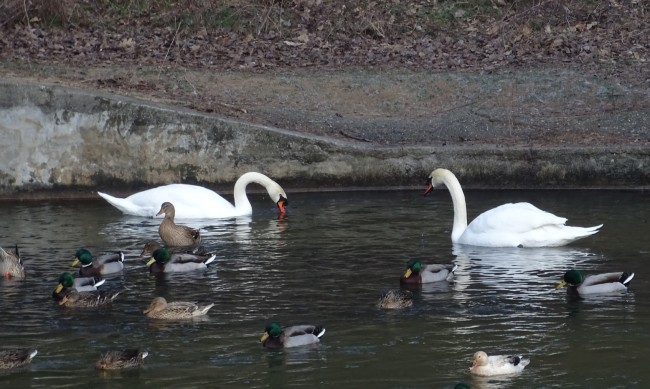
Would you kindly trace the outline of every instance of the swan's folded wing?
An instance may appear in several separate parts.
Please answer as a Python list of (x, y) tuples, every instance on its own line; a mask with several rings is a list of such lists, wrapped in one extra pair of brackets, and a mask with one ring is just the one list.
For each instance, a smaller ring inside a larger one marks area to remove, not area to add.
[(548, 212), (541, 210), (529, 203), (508, 203), (489, 210), (483, 213), (471, 222), (468, 228), (475, 233), (482, 233), (497, 230), (501, 233), (524, 233), (548, 225), (563, 225), (568, 219), (559, 217)]

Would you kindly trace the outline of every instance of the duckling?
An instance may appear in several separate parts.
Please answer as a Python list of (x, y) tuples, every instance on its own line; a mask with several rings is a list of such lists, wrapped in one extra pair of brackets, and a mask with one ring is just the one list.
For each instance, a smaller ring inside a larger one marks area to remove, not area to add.
[(102, 306), (110, 303), (122, 292), (118, 291), (84, 292), (80, 292), (66, 288), (57, 293), (56, 290), (53, 294), (53, 298), (57, 301), (59, 305), (69, 308), (92, 308)]
[(13, 277), (19, 279), (25, 279), (25, 271), (22, 260), (19, 253), (18, 247), (16, 244), (15, 248), (15, 252), (11, 253), (6, 251), (0, 247), (0, 270), (4, 276), (8, 279)]
[(307, 345), (320, 343), (320, 339), (325, 333), (325, 328), (320, 325), (298, 325), (283, 327), (277, 322), (271, 322), (266, 326), (265, 331), (260, 340), (263, 346), (270, 349), (274, 349), (287, 348)]
[(146, 263), (151, 273), (188, 272), (186, 271), (203, 270), (207, 269), (207, 265), (215, 261), (216, 255), (198, 255), (186, 253), (172, 253), (166, 248), (160, 248), (153, 252), (153, 257)]
[(172, 302), (168, 303), (163, 297), (155, 297), (152, 301), (147, 309), (143, 311), (149, 318), (158, 319), (168, 319), (172, 320), (181, 319), (192, 319), (201, 316), (206, 315), (209, 310), (214, 306), (214, 303), (208, 305), (200, 306), (191, 302)]
[[(178, 247), (166, 247), (172, 254), (177, 253), (183, 253), (199, 255), (206, 255), (211, 253), (203, 246), (195, 246), (197, 247), (190, 246), (186, 247), (180, 246)], [(150, 240), (146, 242), (140, 255), (138, 258), (151, 258), (154, 252), (158, 249), (163, 247), (159, 243), (154, 240)]]
[(453, 264), (449, 265), (437, 264), (430, 264), (423, 267), (420, 261), (416, 259), (412, 259), (407, 264), (407, 268), (404, 274), (400, 279), (400, 283), (405, 284), (418, 284), (445, 281), (452, 282), (454, 275), (454, 273), (458, 266)]
[(186, 226), (175, 224), (174, 220), (175, 216), (175, 209), (172, 203), (168, 202), (164, 202), (156, 216), (164, 214), (164, 218), (159, 227), (159, 234), (166, 246), (191, 246), (198, 245), (201, 241), (200, 231)]
[(59, 294), (65, 288), (70, 288), (75, 290), (78, 292), (92, 292), (97, 291), (97, 288), (105, 283), (105, 279), (96, 279), (93, 277), (80, 277), (74, 278), (73, 274), (69, 272), (63, 272), (60, 276), (58, 282), (59, 282), (54, 292), (55, 295)]
[(148, 355), (148, 351), (141, 351), (137, 349), (128, 349), (126, 350), (110, 351), (103, 355), (101, 357), (96, 363), (96, 368), (102, 370), (113, 370), (134, 367), (138, 367), (143, 365), (145, 359)]
[(635, 274), (624, 272), (615, 272), (593, 275), (585, 277), (581, 271), (575, 269), (571, 269), (564, 274), (563, 279), (557, 286), (558, 289), (568, 285), (567, 293), (581, 295), (597, 294), (618, 293), (626, 291)]
[(13, 349), (7, 350), (0, 351), (0, 369), (9, 369), (13, 368), (22, 367), (31, 363), (32, 359), (37, 355), (38, 351), (35, 349)]
[(413, 295), (410, 291), (406, 290), (398, 289), (392, 289), (394, 290), (389, 290), (383, 293), (376, 305), (381, 309), (400, 309), (410, 307), (413, 305)]
[(524, 356), (510, 356), (502, 355), (488, 356), (484, 351), (478, 351), (473, 356), (472, 365), (469, 369), (470, 373), (480, 376), (488, 376), (510, 374), (521, 372), (531, 361), (522, 357)]
[(72, 266), (75, 267), (81, 263), (79, 275), (85, 277), (100, 277), (104, 275), (121, 272), (124, 268), (124, 253), (120, 251), (118, 252), (102, 254), (93, 258), (93, 257), (89, 250), (82, 248), (75, 253), (75, 258), (72, 263)]

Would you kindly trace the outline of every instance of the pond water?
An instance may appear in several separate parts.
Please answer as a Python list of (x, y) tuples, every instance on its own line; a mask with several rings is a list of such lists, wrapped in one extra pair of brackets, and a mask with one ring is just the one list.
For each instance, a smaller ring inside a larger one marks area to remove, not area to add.
[[(33, 346), (40, 352), (28, 368), (0, 372), (2, 387), (171, 387), (286, 388), (290, 387), (375, 388), (450, 388), (463, 381), (475, 388), (647, 388), (650, 384), (650, 371), (644, 370), (650, 345), (649, 230), (650, 204), (646, 191), (471, 191), (467, 193), (470, 219), (482, 211), (505, 202), (529, 201), (541, 208), (568, 218), (570, 225), (588, 226), (605, 223), (600, 233), (562, 248), (536, 249), (486, 249), (451, 245), (450, 235), (453, 212), (448, 191), (438, 190), (425, 198), (420, 191), (319, 193), (289, 194), (288, 216), (278, 221), (276, 207), (263, 195), (251, 194), (254, 216), (222, 220), (177, 221), (202, 229), (205, 245), (217, 253), (217, 260), (204, 272), (156, 277), (148, 274), (144, 261), (135, 259), (147, 239), (157, 239), (158, 220), (123, 215), (104, 201), (21, 203), (1, 203), (0, 245), (8, 249), (18, 242), (28, 270), (27, 280), (0, 280), (0, 340), (3, 348)], [(107, 279), (105, 287), (124, 290), (111, 307), (72, 311), (58, 306), (50, 299), (60, 273), (69, 269), (73, 254), (81, 246), (96, 252), (121, 249), (127, 254), (126, 272)], [(397, 287), (407, 259), (415, 257), (429, 263), (455, 263), (460, 265), (452, 284), (427, 285), (416, 292), (413, 308), (387, 312), (374, 306), (382, 291)], [(633, 271), (637, 274), (627, 294), (576, 300), (554, 287), (570, 266), (589, 272)], [(269, 319), (284, 323), (321, 323), (328, 329), (319, 346), (269, 352), (258, 341)], [(205, 320), (161, 323), (147, 319), (142, 312), (156, 295), (176, 300), (216, 303)], [(522, 374), (481, 380), (469, 375), (472, 354), (480, 349), (490, 353), (522, 353), (532, 360)], [(106, 374), (94, 369), (94, 363), (105, 350), (139, 347), (150, 352), (143, 367)]]

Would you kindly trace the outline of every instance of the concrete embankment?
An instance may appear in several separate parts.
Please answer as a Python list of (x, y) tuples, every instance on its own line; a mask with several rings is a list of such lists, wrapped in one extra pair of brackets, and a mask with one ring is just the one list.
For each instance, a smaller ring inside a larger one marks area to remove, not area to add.
[(92, 196), (97, 189), (125, 195), (135, 190), (173, 182), (198, 183), (212, 188), (230, 190), (237, 177), (247, 171), (260, 171), (275, 179), (287, 189), (339, 189), (366, 187), (422, 187), (424, 178), (436, 167), (445, 167), (455, 172), (466, 187), (526, 187), (601, 188), (646, 187), (650, 181), (650, 151), (646, 145), (598, 145), (575, 147), (542, 147), (478, 145), (465, 146), (449, 145), (389, 146), (360, 141), (331, 138), (247, 123), (216, 116), (105, 93), (9, 80), (0, 81), (0, 198)]

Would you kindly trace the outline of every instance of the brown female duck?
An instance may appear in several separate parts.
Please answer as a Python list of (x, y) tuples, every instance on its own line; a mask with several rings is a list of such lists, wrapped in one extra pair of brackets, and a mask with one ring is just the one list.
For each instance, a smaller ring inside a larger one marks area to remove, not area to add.
[(172, 302), (168, 303), (163, 297), (155, 297), (152, 301), (149, 307), (143, 311), (149, 318), (158, 319), (178, 320), (179, 319), (192, 319), (206, 314), (215, 305), (212, 304), (201, 306), (191, 302)]
[(128, 349), (126, 350), (120, 350), (110, 351), (101, 356), (100, 360), (95, 365), (97, 369), (104, 370), (115, 370), (125, 368), (136, 367), (143, 366), (144, 360), (148, 355), (148, 351), (141, 351), (137, 349)]
[(201, 241), (200, 231), (186, 226), (175, 224), (174, 220), (175, 216), (175, 209), (172, 203), (168, 202), (164, 202), (156, 216), (164, 214), (164, 218), (159, 227), (159, 234), (166, 246), (193, 246), (198, 245)]
[(9, 369), (13, 368), (22, 367), (32, 362), (33, 357), (37, 355), (37, 349), (11, 349), (7, 350), (0, 351), (0, 369)]

